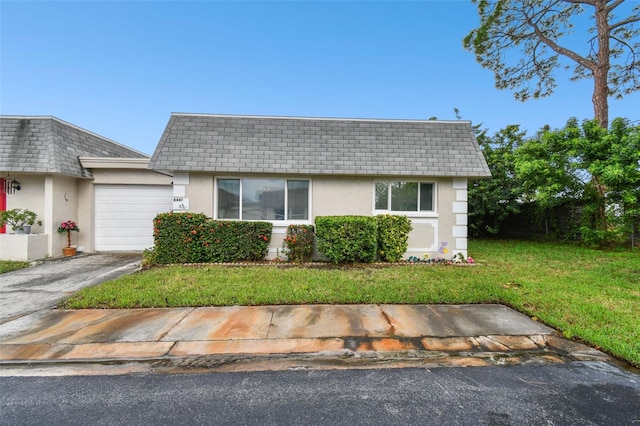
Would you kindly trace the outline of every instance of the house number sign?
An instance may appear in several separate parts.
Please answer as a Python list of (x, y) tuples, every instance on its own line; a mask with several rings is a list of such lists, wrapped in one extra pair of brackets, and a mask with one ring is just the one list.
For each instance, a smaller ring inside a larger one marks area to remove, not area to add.
[(189, 208), (189, 199), (184, 197), (174, 197), (173, 200), (173, 209), (174, 211), (179, 210), (188, 210)]

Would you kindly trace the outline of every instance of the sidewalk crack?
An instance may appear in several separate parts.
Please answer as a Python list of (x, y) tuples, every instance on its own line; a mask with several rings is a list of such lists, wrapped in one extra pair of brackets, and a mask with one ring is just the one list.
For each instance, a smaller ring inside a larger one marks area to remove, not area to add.
[(187, 318), (190, 314), (194, 312), (196, 308), (191, 308), (189, 312), (188, 312), (178, 321), (171, 327), (164, 332), (157, 340), (158, 342), (163, 341), (164, 338), (176, 327)]
[(273, 320), (275, 313), (275, 309), (272, 309), (271, 311), (271, 315), (268, 327), (267, 328), (267, 332), (265, 338), (265, 339), (269, 339), (269, 336), (271, 328), (273, 325)]
[(391, 321), (391, 318), (385, 310), (381, 307), (380, 308), (381, 312), (388, 324), (391, 332), (392, 337), (393, 336), (395, 336), (396, 331), (394, 326)]

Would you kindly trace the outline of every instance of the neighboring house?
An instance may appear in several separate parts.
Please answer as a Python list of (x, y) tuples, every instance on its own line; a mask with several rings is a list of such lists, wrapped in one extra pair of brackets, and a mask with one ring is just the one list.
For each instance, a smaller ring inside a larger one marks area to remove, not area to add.
[(490, 172), (476, 140), (470, 123), (463, 121), (432, 121), (235, 116), (194, 114), (172, 114), (149, 165), (150, 170), (168, 171), (173, 174), (174, 209), (202, 213), (217, 219), (266, 220), (274, 223), (274, 233), (270, 248), (271, 258), (278, 253), (288, 224), (313, 224), (315, 217), (330, 215), (373, 215), (386, 213), (406, 215), (411, 219), (413, 227), (406, 256), (440, 256), (449, 258), (458, 252), (467, 255), (467, 180), (489, 176)]
[(35, 212), (42, 224), (33, 227), (31, 236), (0, 235), (0, 259), (29, 260), (50, 256), (59, 257), (66, 242), (66, 236), (56, 231), (60, 223), (71, 219), (78, 223), (81, 232), (73, 233), (73, 244), (83, 251), (108, 250), (140, 250), (153, 245), (152, 219), (157, 213), (170, 210), (172, 206), (171, 189), (171, 176), (166, 173), (148, 170), (149, 156), (53, 117), (0, 116), (0, 209), (26, 208)]

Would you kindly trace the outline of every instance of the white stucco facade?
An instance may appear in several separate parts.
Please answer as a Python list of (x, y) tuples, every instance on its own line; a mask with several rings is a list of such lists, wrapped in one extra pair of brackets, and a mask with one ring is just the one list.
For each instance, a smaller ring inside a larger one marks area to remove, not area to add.
[(434, 198), (435, 210), (430, 212), (389, 212), (393, 214), (403, 214), (411, 219), (413, 229), (409, 236), (409, 247), (404, 257), (415, 256), (421, 258), (426, 254), (433, 258), (438, 257), (450, 258), (458, 252), (467, 257), (467, 235), (466, 231), (467, 213), (467, 178), (437, 178), (396, 176), (374, 177), (362, 177), (304, 176), (300, 175), (278, 176), (261, 174), (249, 175), (240, 175), (201, 173), (175, 173), (173, 188), (174, 200), (174, 211), (202, 213), (217, 220), (217, 179), (239, 179), (243, 178), (309, 180), (309, 215), (307, 220), (299, 220), (271, 221), (274, 225), (269, 251), (269, 257), (275, 257), (282, 248), (282, 242), (288, 225), (293, 223), (313, 224), (315, 219), (320, 216), (351, 215), (372, 216), (381, 213), (374, 204), (376, 182), (387, 181), (428, 182), (434, 184), (435, 192)]
[[(91, 170), (91, 177), (79, 178), (48, 174), (28, 174), (12, 173), (10, 177), (20, 182), (21, 189), (6, 195), (6, 209), (22, 208), (31, 210), (37, 214), (36, 223), (32, 226), (30, 235), (14, 235), (12, 229), (7, 229), (5, 234), (0, 236), (0, 258), (11, 260), (29, 260), (62, 256), (62, 248), (68, 244), (66, 234), (57, 232), (58, 227), (63, 221), (71, 220), (77, 222), (80, 232), (71, 232), (71, 244), (80, 251), (91, 252), (96, 250), (96, 221), (95, 200), (96, 186), (105, 185), (120, 186), (125, 189), (130, 186), (145, 187), (168, 187), (167, 202), (171, 206), (170, 189), (173, 178), (169, 175), (147, 170), (148, 159), (117, 159), (83, 158), (82, 163), (87, 170)], [(127, 212), (122, 212), (122, 217), (127, 217)]]

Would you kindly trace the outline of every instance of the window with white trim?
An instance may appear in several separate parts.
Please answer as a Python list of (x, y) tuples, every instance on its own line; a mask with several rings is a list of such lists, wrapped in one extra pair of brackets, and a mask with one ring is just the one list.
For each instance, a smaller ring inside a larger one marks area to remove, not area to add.
[(284, 221), (309, 219), (309, 181), (266, 178), (250, 178), (217, 179), (217, 219), (261, 220)]
[(397, 181), (393, 182), (375, 182), (375, 201), (374, 210), (379, 211), (408, 213), (412, 212), (419, 213), (431, 213), (435, 212), (435, 184), (431, 182), (416, 182)]

